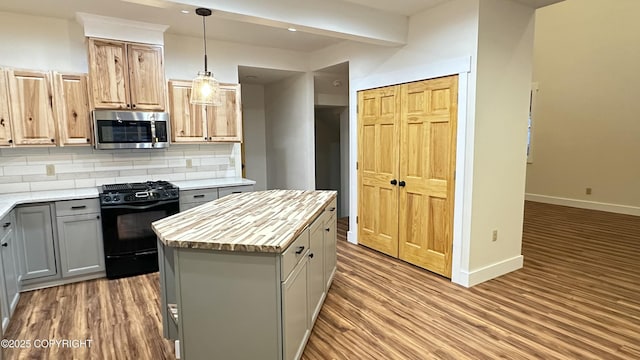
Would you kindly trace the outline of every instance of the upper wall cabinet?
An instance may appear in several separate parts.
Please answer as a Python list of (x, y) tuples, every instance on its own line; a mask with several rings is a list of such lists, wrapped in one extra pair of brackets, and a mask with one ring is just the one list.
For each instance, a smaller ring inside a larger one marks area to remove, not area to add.
[(89, 75), (92, 105), (97, 109), (126, 109), (164, 111), (166, 94), (165, 89), (163, 51), (162, 46), (141, 44), (89, 38)]
[(220, 84), (222, 102), (220, 106), (202, 106), (190, 104), (191, 81), (171, 80), (169, 84), (169, 95), (172, 126), (172, 141), (188, 143), (219, 142), (242, 142), (242, 119), (240, 97), (240, 84)]
[(240, 84), (220, 84), (221, 95), (221, 105), (216, 107), (207, 107), (206, 111), (208, 131), (210, 141), (225, 142), (242, 142), (242, 124), (241, 103)]
[(56, 145), (55, 121), (53, 107), (53, 97), (50, 78), (50, 74), (46, 72), (11, 70), (7, 71), (8, 78), (14, 139), (16, 145)]
[(86, 74), (66, 74), (54, 73), (54, 107), (56, 111), (59, 139), (60, 146), (73, 145), (91, 145), (91, 121), (88, 100), (87, 78)]
[(0, 146), (10, 146), (13, 142), (11, 129), (10, 108), (10, 104), (9, 91), (7, 82), (6, 73), (0, 68)]
[(203, 107), (199, 105), (190, 104), (190, 96), (192, 83), (188, 81), (173, 80), (169, 82), (169, 95), (171, 124), (172, 128), (171, 135), (173, 142), (182, 142), (186, 143), (191, 142), (204, 142), (208, 140), (205, 125), (205, 113)]

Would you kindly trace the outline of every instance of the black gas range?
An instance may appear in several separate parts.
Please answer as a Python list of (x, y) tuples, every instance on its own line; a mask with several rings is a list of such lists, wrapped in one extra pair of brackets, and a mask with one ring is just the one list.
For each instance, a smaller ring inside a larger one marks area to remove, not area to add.
[(101, 185), (99, 193), (100, 198), (105, 261), (107, 278), (112, 279), (158, 271), (157, 242), (156, 236), (151, 227), (152, 222), (179, 212), (179, 187), (165, 181), (149, 181), (147, 182)]

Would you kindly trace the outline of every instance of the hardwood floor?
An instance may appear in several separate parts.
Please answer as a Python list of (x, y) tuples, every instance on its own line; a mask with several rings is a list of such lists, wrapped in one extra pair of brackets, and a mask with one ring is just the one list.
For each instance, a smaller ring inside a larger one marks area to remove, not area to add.
[[(347, 223), (341, 218), (338, 226), (338, 271), (303, 355), (303, 359), (538, 359), (640, 359), (640, 217), (621, 215), (529, 202), (525, 206), (523, 253), (526, 261), (523, 269), (469, 289), (453, 284), (449, 280), (360, 246), (345, 242)], [(174, 359), (172, 343), (161, 338), (157, 273), (140, 277), (111, 281), (105, 279), (24, 293), (4, 338), (11, 339), (92, 339), (91, 349), (5, 349), (6, 359)]]

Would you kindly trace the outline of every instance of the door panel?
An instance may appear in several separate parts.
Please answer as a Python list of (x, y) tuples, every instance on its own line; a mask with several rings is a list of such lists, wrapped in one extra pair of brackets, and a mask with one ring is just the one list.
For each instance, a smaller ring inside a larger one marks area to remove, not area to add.
[(169, 82), (169, 95), (172, 131), (171, 130), (172, 142), (203, 142), (207, 140), (207, 136), (204, 130), (205, 119), (204, 114), (204, 108), (200, 105), (190, 104), (190, 96), (192, 83), (189, 81), (181, 81), (175, 80)]
[(11, 111), (13, 130), (16, 145), (55, 145), (56, 132), (52, 101), (53, 97), (49, 73), (44, 72), (30, 71), (8, 70), (9, 90), (12, 107)]
[(361, 197), (358, 210), (359, 218), (359, 243), (392, 256), (398, 256), (398, 225), (397, 220), (398, 194), (398, 187), (389, 183), (393, 179), (397, 179), (399, 156), (398, 142), (399, 138), (399, 110), (400, 103), (398, 86), (363, 91), (358, 93), (359, 119), (359, 164), (363, 164), (359, 171), (359, 193)]
[(453, 192), (454, 188), (453, 173), (455, 166), (455, 145), (457, 110), (457, 76), (448, 77), (405, 84), (401, 86), (402, 103), (399, 177), (406, 182), (406, 187), (401, 188), (399, 196), (399, 258), (448, 277), (451, 275), (452, 229)]
[(129, 94), (127, 90), (129, 80), (127, 71), (126, 46), (123, 42), (94, 39), (89, 39), (89, 63), (90, 69), (89, 73), (93, 106), (97, 109), (127, 109), (130, 105), (129, 98)]
[(130, 83), (131, 103), (132, 108), (139, 110), (154, 110), (163, 111), (165, 107), (165, 83), (164, 78), (163, 51), (161, 46), (134, 44), (129, 44), (127, 47)]

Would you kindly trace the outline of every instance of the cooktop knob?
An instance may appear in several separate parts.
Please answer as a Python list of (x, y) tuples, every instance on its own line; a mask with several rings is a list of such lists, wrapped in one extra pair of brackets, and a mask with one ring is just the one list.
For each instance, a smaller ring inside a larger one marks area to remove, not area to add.
[(113, 201), (119, 201), (120, 200), (119, 196), (114, 196)]
[(105, 196), (104, 199), (105, 202), (109, 202), (111, 201), (111, 197), (107, 196)]

